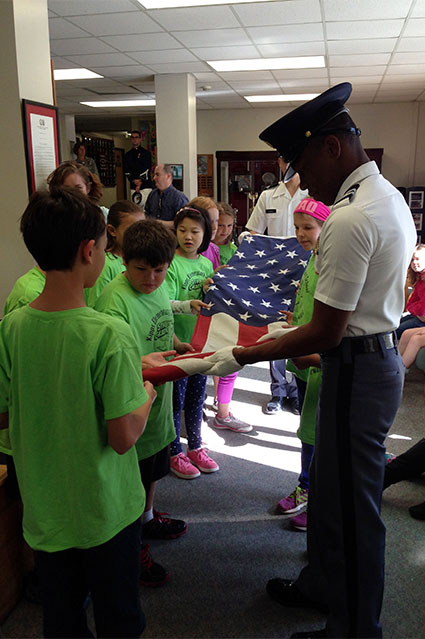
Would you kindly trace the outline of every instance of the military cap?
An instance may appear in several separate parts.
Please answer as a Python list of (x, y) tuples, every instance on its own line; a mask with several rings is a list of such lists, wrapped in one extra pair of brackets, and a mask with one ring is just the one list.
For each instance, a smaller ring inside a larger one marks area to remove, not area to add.
[[(276, 149), (285, 162), (290, 165), (300, 155), (311, 138), (327, 133), (346, 131), (360, 136), (360, 130), (354, 127), (332, 128), (331, 121), (340, 114), (349, 110), (344, 106), (352, 91), (352, 84), (345, 82), (332, 87), (312, 100), (303, 104), (281, 118), (268, 127), (258, 137), (270, 146)], [(289, 181), (296, 172), (289, 166), (285, 175), (285, 181)]]

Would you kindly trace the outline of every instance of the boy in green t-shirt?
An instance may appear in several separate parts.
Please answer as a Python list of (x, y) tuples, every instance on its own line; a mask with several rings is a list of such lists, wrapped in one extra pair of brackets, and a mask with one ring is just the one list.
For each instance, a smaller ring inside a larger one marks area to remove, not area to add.
[[(159, 358), (158, 363), (164, 363), (164, 356), (193, 350), (189, 344), (183, 343), (174, 335), (173, 301), (170, 305), (168, 290), (163, 282), (175, 252), (176, 236), (159, 221), (151, 219), (135, 223), (125, 231), (122, 246), (123, 260), (126, 267), (125, 273), (119, 275), (104, 288), (95, 305), (96, 310), (121, 318), (131, 326), (143, 363), (153, 364), (152, 357)], [(142, 518), (142, 537), (157, 539), (172, 539), (183, 535), (187, 529), (187, 524), (181, 520), (164, 517), (153, 508), (156, 483), (170, 472), (169, 444), (175, 439), (172, 406), (172, 382), (168, 382), (156, 388), (157, 398), (150, 414), (145, 431), (136, 444), (142, 481), (146, 492), (146, 506)], [(163, 584), (169, 579), (169, 572), (151, 559), (148, 544), (143, 544), (142, 549), (141, 581), (144, 585), (155, 586)], [(177, 303), (181, 307), (178, 311), (191, 313), (192, 306), (195, 313), (203, 303), (198, 300)]]
[(42, 587), (45, 637), (90, 637), (83, 604), (89, 590), (92, 595), (97, 637), (138, 637), (144, 628), (144, 616), (141, 610), (138, 590), (140, 543), (140, 516), (145, 504), (134, 445), (144, 429), (155, 392), (151, 384), (142, 381), (139, 353), (132, 334), (127, 325), (115, 318), (108, 318), (85, 306), (83, 288), (93, 285), (103, 266), (106, 240), (103, 212), (76, 190), (64, 188), (50, 193), (34, 193), (21, 221), (21, 228), (26, 246), (46, 274), (45, 290), (31, 303), (7, 315), (0, 325), (0, 428), (9, 427), (11, 445), (24, 508), (23, 527), (25, 540), (36, 551), (38, 576)]

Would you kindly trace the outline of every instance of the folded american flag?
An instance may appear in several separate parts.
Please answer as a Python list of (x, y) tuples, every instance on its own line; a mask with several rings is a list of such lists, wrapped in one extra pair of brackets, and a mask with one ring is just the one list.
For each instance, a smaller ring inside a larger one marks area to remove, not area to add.
[(266, 339), (269, 334), (273, 338), (282, 333), (275, 330), (286, 325), (279, 310), (292, 310), (300, 280), (309, 260), (310, 252), (305, 251), (294, 237), (284, 239), (260, 235), (249, 235), (244, 240), (225, 268), (216, 273), (204, 301), (210, 304), (210, 309), (203, 309), (198, 318), (191, 343), (197, 353), (190, 353), (175, 358), (167, 364), (142, 371), (144, 378), (157, 385), (169, 380), (175, 380), (196, 373), (209, 374), (210, 365), (208, 358), (216, 351), (227, 346), (249, 346)]

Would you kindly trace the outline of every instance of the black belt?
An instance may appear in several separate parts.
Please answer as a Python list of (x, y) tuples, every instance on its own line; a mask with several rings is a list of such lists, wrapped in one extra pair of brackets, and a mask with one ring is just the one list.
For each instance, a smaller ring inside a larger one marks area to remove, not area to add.
[(359, 337), (343, 338), (341, 342), (337, 347), (328, 350), (322, 353), (322, 356), (339, 356), (342, 351), (349, 352), (352, 356), (360, 354), (371, 353), (382, 351), (384, 349), (389, 350), (397, 347), (397, 338), (395, 332), (380, 334)]

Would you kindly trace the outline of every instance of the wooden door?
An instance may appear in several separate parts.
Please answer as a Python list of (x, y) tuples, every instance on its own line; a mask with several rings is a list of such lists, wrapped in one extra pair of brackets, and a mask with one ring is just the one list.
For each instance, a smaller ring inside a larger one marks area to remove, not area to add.
[(127, 199), (127, 188), (126, 179), (124, 173), (123, 163), (124, 153), (124, 149), (115, 147), (114, 151), (115, 157), (116, 184), (116, 194), (117, 200)]

